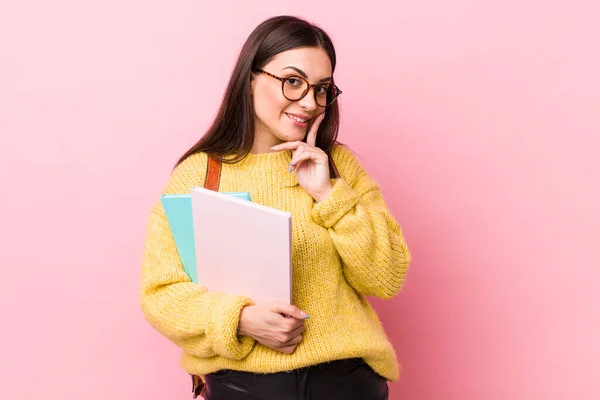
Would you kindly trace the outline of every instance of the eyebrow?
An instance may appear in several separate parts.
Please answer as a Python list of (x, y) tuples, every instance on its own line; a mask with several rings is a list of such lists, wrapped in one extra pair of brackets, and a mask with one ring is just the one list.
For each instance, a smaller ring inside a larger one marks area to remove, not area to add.
[[(292, 69), (294, 70), (307, 80), (308, 78), (308, 77), (306, 73), (300, 69), (296, 67), (292, 66), (288, 66), (284, 68), (283, 69), (283, 70), (288, 69)], [(331, 81), (332, 79), (331, 77), (327, 77), (320, 80), (319, 79), (319, 83), (325, 82), (327, 81)]]

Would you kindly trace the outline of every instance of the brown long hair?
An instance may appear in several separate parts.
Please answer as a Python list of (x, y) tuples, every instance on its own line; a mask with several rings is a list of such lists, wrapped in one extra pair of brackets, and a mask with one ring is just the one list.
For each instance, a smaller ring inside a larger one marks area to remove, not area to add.
[[(223, 159), (223, 162), (234, 163), (243, 159), (251, 150), (254, 139), (254, 108), (250, 88), (253, 70), (263, 67), (274, 56), (285, 51), (302, 47), (321, 47), (328, 55), (334, 72), (336, 64), (336, 56), (334, 47), (330, 38), (322, 29), (311, 23), (293, 16), (278, 16), (266, 20), (256, 27), (244, 44), (232, 73), (218, 113), (206, 134), (179, 159), (176, 166), (189, 156), (198, 152), (214, 153), (222, 156), (235, 155), (230, 159)], [(321, 124), (317, 135), (316, 146), (326, 152), (330, 158), (332, 149), (337, 140), (339, 125), (339, 110), (337, 100), (327, 108), (325, 118)]]

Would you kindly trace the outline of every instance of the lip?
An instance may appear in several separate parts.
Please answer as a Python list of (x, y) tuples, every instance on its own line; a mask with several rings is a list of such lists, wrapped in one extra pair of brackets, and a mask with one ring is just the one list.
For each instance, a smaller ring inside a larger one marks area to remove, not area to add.
[(286, 114), (292, 116), (305, 120), (309, 121), (311, 118), (310, 116), (301, 114), (289, 113), (286, 112)]

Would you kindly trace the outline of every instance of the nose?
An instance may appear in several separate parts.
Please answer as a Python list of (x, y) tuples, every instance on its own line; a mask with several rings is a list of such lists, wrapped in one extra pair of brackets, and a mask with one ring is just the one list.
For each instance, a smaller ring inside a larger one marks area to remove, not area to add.
[(308, 111), (313, 111), (317, 109), (318, 105), (316, 102), (315, 97), (314, 90), (316, 89), (313, 87), (308, 90), (308, 91), (304, 97), (298, 101), (299, 105), (304, 109)]

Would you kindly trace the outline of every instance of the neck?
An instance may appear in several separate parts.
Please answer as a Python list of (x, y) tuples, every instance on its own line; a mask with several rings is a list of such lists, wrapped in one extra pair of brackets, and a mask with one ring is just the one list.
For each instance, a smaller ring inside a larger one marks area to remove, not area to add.
[(253, 154), (259, 154), (271, 152), (270, 148), (284, 142), (278, 138), (273, 134), (264, 126), (256, 122), (255, 127), (255, 131), (253, 144), (250, 152)]
[(260, 154), (267, 153), (271, 152), (270, 148), (280, 143), (272, 143), (264, 141), (258, 140), (255, 138), (254, 142), (250, 151), (251, 154)]

